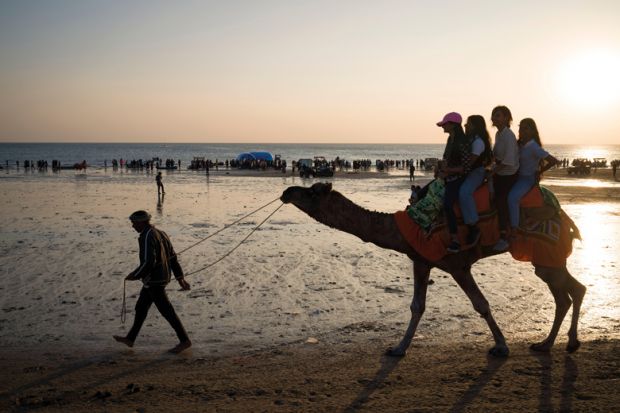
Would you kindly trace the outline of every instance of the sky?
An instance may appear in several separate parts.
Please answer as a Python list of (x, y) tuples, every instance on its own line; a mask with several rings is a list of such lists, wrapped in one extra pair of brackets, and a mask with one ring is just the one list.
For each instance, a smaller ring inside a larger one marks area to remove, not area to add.
[(490, 113), (494, 105), (508, 105), (514, 117), (513, 130), (523, 117), (535, 118), (544, 144), (620, 144), (620, 0), (514, 1), (364, 1), (270, 1), (198, 1), (0, 0), (0, 142), (177, 142), (314, 143), (445, 143), (445, 135), (435, 124), (448, 112), (484, 115), (491, 135)]

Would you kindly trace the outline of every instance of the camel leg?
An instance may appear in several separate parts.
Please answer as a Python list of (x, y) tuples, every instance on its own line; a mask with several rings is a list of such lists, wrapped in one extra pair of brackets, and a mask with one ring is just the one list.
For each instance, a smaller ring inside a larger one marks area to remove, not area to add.
[(569, 339), (566, 350), (570, 352), (576, 351), (580, 345), (577, 335), (577, 331), (580, 308), (587, 288), (573, 278), (566, 268), (559, 269), (555, 268), (536, 267), (536, 275), (540, 277), (549, 287), (554, 298), (556, 305), (555, 316), (551, 330), (547, 338), (540, 342), (531, 345), (531, 349), (536, 351), (545, 352), (550, 351), (554, 343), (564, 318), (570, 307), (572, 302), (574, 306), (571, 321), (571, 325), (568, 333)]
[(467, 295), (473, 305), (474, 309), (485, 319), (491, 331), (496, 345), (488, 351), (490, 355), (498, 357), (507, 357), (509, 354), (509, 350), (502, 332), (492, 316), (488, 302), (474, 280), (470, 268), (464, 268), (451, 273), (457, 283)]
[(564, 271), (568, 279), (568, 292), (573, 302), (573, 308), (570, 327), (568, 333), (569, 340), (566, 349), (570, 354), (579, 348), (581, 343), (578, 339), (578, 324), (581, 305), (586, 292), (586, 287), (575, 279), (568, 271), (565, 267)]
[(425, 303), (429, 277), (431, 268), (424, 264), (418, 262), (414, 262), (413, 272), (414, 278), (414, 292), (411, 305), (410, 304), (411, 318), (408, 327), (402, 340), (397, 346), (388, 350), (386, 355), (397, 357), (401, 357), (405, 356), (407, 350), (411, 343), (420, 320), (425, 310)]

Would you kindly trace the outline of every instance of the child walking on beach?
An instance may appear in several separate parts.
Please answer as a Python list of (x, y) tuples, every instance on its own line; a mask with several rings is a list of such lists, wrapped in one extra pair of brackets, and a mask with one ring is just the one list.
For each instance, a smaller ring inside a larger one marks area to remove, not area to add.
[(165, 194), (164, 187), (162, 181), (162, 173), (160, 172), (158, 172), (156, 176), (156, 180), (158, 191), (158, 195), (159, 195), (161, 191), (161, 194)]

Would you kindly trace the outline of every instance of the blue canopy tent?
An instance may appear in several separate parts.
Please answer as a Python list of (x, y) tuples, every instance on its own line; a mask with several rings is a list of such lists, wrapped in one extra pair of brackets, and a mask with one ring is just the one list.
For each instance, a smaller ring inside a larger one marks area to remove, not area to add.
[(269, 162), (273, 162), (273, 156), (268, 152), (262, 152), (259, 151), (255, 152), (245, 152), (238, 155), (236, 159), (241, 162), (248, 160), (248, 161), (257, 160), (263, 160)]

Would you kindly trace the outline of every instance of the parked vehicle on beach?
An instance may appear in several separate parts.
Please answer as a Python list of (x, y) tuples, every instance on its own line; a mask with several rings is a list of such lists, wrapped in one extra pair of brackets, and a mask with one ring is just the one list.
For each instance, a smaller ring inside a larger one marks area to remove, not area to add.
[(591, 171), (591, 167), (592, 163), (587, 159), (583, 158), (583, 159), (578, 158), (573, 160), (571, 166), (567, 168), (567, 172), (570, 176), (571, 174), (578, 175), (589, 175)]
[(297, 160), (297, 165), (299, 169), (299, 173), (300, 177), (304, 178), (317, 177), (329, 177), (333, 176), (333, 171), (329, 164), (325, 158), (321, 156), (315, 156), (314, 159), (305, 158)]

